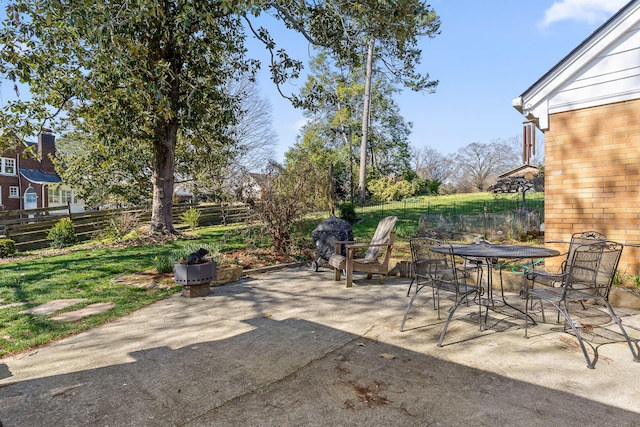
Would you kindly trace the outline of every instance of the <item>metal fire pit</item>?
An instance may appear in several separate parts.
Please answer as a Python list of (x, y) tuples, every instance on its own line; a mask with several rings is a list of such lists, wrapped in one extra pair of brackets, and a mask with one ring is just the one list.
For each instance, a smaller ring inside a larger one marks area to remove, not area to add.
[[(316, 258), (312, 263), (312, 267), (314, 271), (318, 271), (319, 263), (320, 259), (328, 260), (335, 252), (335, 242), (340, 241), (353, 241), (354, 237), (351, 225), (348, 221), (333, 216), (318, 224), (311, 234), (316, 246)], [(344, 244), (341, 251), (342, 255), (346, 255)]]

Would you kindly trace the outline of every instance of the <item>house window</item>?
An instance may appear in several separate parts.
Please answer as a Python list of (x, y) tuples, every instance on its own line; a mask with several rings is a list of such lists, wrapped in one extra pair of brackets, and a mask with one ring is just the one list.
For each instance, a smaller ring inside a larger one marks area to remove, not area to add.
[(19, 196), (19, 187), (17, 186), (10, 186), (9, 189), (9, 197), (12, 198), (18, 198)]
[(16, 164), (16, 160), (11, 158), (1, 158), (0, 165), (0, 173), (5, 174), (11, 175), (15, 175), (16, 174), (16, 170), (15, 166)]
[(60, 190), (56, 189), (52, 189), (50, 188), (48, 192), (48, 203), (50, 206), (54, 205), (58, 205), (61, 203), (60, 196)]
[(69, 190), (62, 190), (61, 193), (61, 201), (63, 204), (72, 203), (72, 192)]
[(53, 189), (51, 187), (48, 192), (48, 202), (50, 206), (70, 204), (74, 204), (78, 202), (77, 201), (72, 190)]

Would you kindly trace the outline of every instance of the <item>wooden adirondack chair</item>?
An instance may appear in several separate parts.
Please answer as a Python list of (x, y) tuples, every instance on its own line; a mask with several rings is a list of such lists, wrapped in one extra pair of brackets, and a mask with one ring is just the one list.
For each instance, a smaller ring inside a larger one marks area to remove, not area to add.
[[(368, 272), (367, 279), (371, 279), (373, 274), (380, 274), (379, 283), (383, 283), (386, 276), (389, 270), (389, 262), (395, 237), (393, 229), (397, 220), (396, 216), (390, 216), (385, 218), (379, 222), (373, 237), (370, 243), (340, 242), (335, 242), (335, 254), (330, 257), (328, 262), (335, 270), (335, 281), (341, 280), (341, 274), (342, 270), (346, 270), (346, 287), (352, 287), (353, 271)], [(355, 258), (356, 251), (364, 248), (368, 249), (363, 258)], [(344, 245), (346, 250), (346, 256), (341, 255), (342, 251), (342, 245)]]

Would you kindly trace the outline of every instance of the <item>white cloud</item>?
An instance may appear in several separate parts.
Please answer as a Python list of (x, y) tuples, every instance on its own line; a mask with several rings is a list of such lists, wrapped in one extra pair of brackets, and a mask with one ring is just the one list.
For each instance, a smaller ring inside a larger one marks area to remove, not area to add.
[(560, 0), (555, 2), (545, 11), (544, 18), (539, 24), (542, 28), (547, 27), (556, 22), (566, 20), (570, 20), (592, 24), (595, 24), (603, 22), (624, 6), (629, 0)]

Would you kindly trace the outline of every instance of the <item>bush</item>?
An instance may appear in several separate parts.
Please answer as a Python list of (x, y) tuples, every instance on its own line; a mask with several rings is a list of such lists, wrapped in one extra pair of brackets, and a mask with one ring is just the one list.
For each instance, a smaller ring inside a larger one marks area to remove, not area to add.
[(74, 229), (73, 224), (69, 218), (63, 218), (56, 223), (49, 231), (47, 237), (48, 240), (51, 240), (51, 247), (56, 248), (62, 248), (66, 247), (71, 246), (77, 242), (77, 240)]
[(115, 240), (122, 240), (127, 235), (136, 229), (140, 224), (140, 218), (141, 214), (137, 214), (132, 212), (124, 212), (120, 213), (117, 213), (111, 218), (110, 223), (109, 230)]
[(101, 239), (108, 239), (116, 241), (121, 241), (132, 235), (140, 225), (140, 221), (141, 213), (125, 212), (116, 212), (109, 218), (109, 222), (104, 229), (99, 230), (96, 234), (97, 237)]
[(175, 261), (172, 257), (166, 256), (155, 256), (152, 260), (152, 264), (155, 269), (160, 273), (168, 273), (172, 272)]
[(201, 248), (206, 249), (209, 253), (207, 257), (215, 261), (219, 266), (221, 262), (220, 249), (219, 245), (215, 244), (207, 244), (189, 243), (183, 247), (173, 252), (172, 262), (178, 262), (181, 260), (185, 260), (188, 258), (189, 254), (197, 252)]
[(345, 220), (352, 224), (354, 224), (356, 220), (356, 216), (355, 207), (352, 203), (348, 202), (346, 202), (339, 205), (340, 217), (340, 218)]
[(4, 238), (0, 240), (0, 258), (10, 257), (11, 256), (15, 254), (16, 250), (16, 245), (14, 241), (10, 239)]
[(416, 192), (416, 187), (406, 180), (397, 180), (386, 178), (381, 178), (379, 179), (371, 180), (368, 185), (368, 188), (374, 201), (383, 202), (401, 200), (413, 196)]
[(187, 224), (192, 231), (198, 227), (199, 223), (199, 219), (201, 215), (200, 211), (191, 206), (190, 208), (181, 214), (180, 218), (183, 223)]

